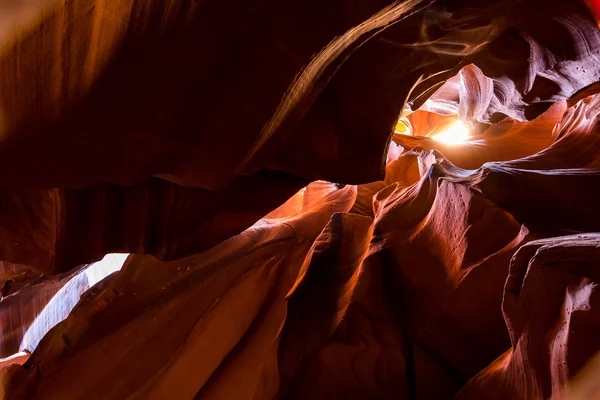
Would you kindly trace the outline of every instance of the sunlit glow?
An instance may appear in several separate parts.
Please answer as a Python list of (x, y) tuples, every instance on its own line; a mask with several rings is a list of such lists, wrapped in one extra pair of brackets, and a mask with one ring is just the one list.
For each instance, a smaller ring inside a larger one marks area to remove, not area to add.
[(20, 347), (21, 351), (25, 350), (33, 352), (45, 334), (57, 324), (65, 319), (76, 305), (87, 290), (109, 275), (121, 269), (129, 254), (108, 254), (102, 260), (90, 265), (83, 271), (72, 278), (58, 291), (41, 311), (24, 334)]
[(453, 145), (462, 144), (470, 138), (469, 133), (469, 129), (462, 121), (458, 121), (446, 130), (439, 133), (433, 136), (432, 135), (432, 139), (447, 144)]
[(400, 134), (409, 134), (409, 130), (407, 126), (403, 121), (399, 120), (396, 125), (395, 129), (395, 133)]
[(21, 352), (14, 354), (6, 358), (0, 358), (0, 369), (1, 369), (11, 364), (15, 364), (22, 365), (29, 357), (31, 355), (27, 352)]

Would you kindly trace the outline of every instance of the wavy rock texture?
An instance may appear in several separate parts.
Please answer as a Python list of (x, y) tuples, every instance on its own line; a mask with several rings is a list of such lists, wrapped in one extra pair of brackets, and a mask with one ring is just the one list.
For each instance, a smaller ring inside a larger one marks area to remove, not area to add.
[[(0, 6), (0, 170), (0, 233), (1, 331), (0, 398), (7, 399), (375, 399), (561, 399), (570, 382), (598, 350), (595, 295), (600, 223), (600, 127), (600, 30), (584, 1), (360, 1), (202, 1), (28, 0)], [(90, 264), (113, 252), (132, 253), (121, 270), (94, 284), (114, 268), (90, 280)], [(470, 140), (456, 147), (432, 138), (459, 119), (470, 128)], [(23, 348), (34, 353), (9, 357)]]
[[(97, 185), (81, 190), (44, 189), (23, 191), (13, 190), (0, 193), (4, 206), (0, 212), (5, 217), (4, 234), (0, 239), (4, 259), (21, 261), (49, 274), (64, 272), (83, 263), (97, 261), (108, 253), (127, 253), (132, 252), (153, 254), (160, 258), (177, 258), (191, 253), (198, 248), (206, 249), (242, 231), (273, 209), (306, 184), (306, 180), (284, 174), (265, 171), (251, 177), (241, 177), (220, 191), (186, 188), (156, 178), (142, 184), (130, 187), (114, 185)], [(15, 219), (11, 215), (23, 217)]]
[(2, 263), (0, 269), (2, 273), (1, 279), (2, 295), (0, 302), (0, 358), (9, 357), (19, 351), (22, 339), (27, 329), (50, 301), (72, 276), (76, 275), (80, 271), (75, 271), (64, 276), (50, 277), (30, 267)]
[[(247, 184), (259, 188), (262, 178), (242, 176), (266, 169), (282, 171), (311, 180), (321, 179), (345, 183), (365, 183), (383, 178), (385, 153), (392, 127), (404, 102), (420, 103), (445, 79), (466, 65), (460, 80), (470, 82), (459, 98), (478, 107), (464, 114), (480, 122), (494, 121), (506, 114), (520, 121), (534, 118), (557, 100), (566, 99), (595, 81), (599, 70), (595, 54), (600, 34), (583, 3), (544, 0), (542, 8), (536, 2), (486, 3), (464, 0), (441, 4), (416, 1), (362, 5), (331, 1), (325, 5), (293, 1), (282, 5), (270, 1), (239, 5), (211, 1), (128, 2), (100, 1), (48, 2), (6, 45), (0, 59), (0, 108), (3, 114), (0, 147), (0, 169), (12, 171), (0, 178), (7, 226), (0, 242), (0, 259), (51, 273), (63, 272), (112, 252), (151, 253), (168, 260), (204, 251), (205, 238), (183, 222), (169, 222), (176, 234), (161, 240), (163, 222), (157, 220), (147, 227), (137, 221), (103, 228), (102, 222), (86, 221), (88, 210), (113, 215), (121, 210), (102, 209), (107, 196), (116, 197), (124, 214), (140, 214), (139, 202), (155, 205), (168, 214), (169, 202), (162, 197), (175, 190), (199, 208), (213, 209), (202, 188), (217, 190), (211, 197), (237, 198)], [(215, 231), (212, 245), (246, 228), (292, 194), (284, 189), (280, 195), (263, 191), (263, 199), (275, 199), (246, 223), (222, 236)], [(93, 239), (80, 237), (79, 223), (96, 228), (89, 230), (109, 238)], [(190, 189), (149, 180), (153, 175)], [(134, 235), (116, 243), (106, 243), (130, 231)], [(288, 183), (268, 183), (271, 191)], [(567, 52), (554, 43), (569, 43)], [(130, 186), (121, 190), (113, 183)], [(27, 236), (32, 229), (40, 234)]]
[(61, 276), (49, 277), (25, 267), (3, 264), (4, 271), (10, 275), (10, 280), (4, 282), (4, 294), (0, 304), (0, 314), (2, 318), (1, 351), (0, 355), (7, 357), (21, 351), (27, 351), (31, 353), (36, 347), (41, 338), (52, 328), (67, 317), (85, 292), (112, 273), (119, 270), (127, 255), (107, 255), (102, 261), (79, 268), (71, 273)]
[(511, 336), (512, 348), (470, 381), (456, 398), (460, 399), (546, 399), (561, 393), (571, 376), (582, 368), (594, 353), (598, 351), (597, 324), (597, 286), (600, 261), (598, 250), (600, 239), (598, 234), (582, 234), (529, 242), (519, 250), (511, 262), (510, 274), (506, 283), (503, 306), (503, 312)]
[[(133, 258), (118, 277), (110, 281), (46, 336), (25, 366), (7, 386), (15, 398), (218, 398), (325, 398), (333, 396), (356, 398), (450, 398), (461, 389), (460, 396), (516, 393), (515, 398), (545, 398), (553, 393), (543, 372), (554, 361), (537, 359), (541, 373), (521, 367), (544, 341), (532, 341), (532, 346), (511, 353), (512, 370), (527, 382), (539, 382), (537, 387), (495, 372), (496, 360), (512, 346), (526, 346), (518, 338), (516, 324), (540, 324), (541, 313), (521, 304), (531, 298), (514, 299), (518, 276), (526, 276), (527, 260), (541, 246), (565, 240), (578, 258), (581, 248), (562, 238), (534, 240), (564, 230), (597, 226), (599, 218), (586, 218), (560, 204), (563, 185), (552, 184), (554, 179), (580, 175), (592, 182), (596, 176), (589, 168), (598, 153), (579, 149), (580, 158), (560, 160), (566, 148), (590, 143), (580, 139), (590, 133), (588, 119), (596, 103), (592, 95), (567, 110), (550, 136), (532, 135), (543, 143), (556, 138), (545, 150), (516, 161), (488, 163), (476, 170), (459, 169), (444, 157), (444, 147), (426, 150), (416, 138), (406, 137), (403, 147), (391, 147), (385, 182), (341, 188), (323, 181), (311, 184), (251, 228), (198, 256), (167, 263), (148, 257)], [(594, 351), (581, 340), (576, 361), (552, 381), (558, 391)], [(493, 145), (465, 146), (462, 158), (471, 158), (468, 150), (482, 158), (510, 158)], [(528, 130), (514, 123), (497, 125), (493, 138), (513, 141)], [(533, 129), (566, 108), (562, 103), (530, 123)], [(539, 195), (568, 215), (570, 219), (555, 217), (551, 208), (539, 207)], [(71, 377), (93, 359), (95, 372), (81, 375), (75, 383)], [(534, 184), (514, 190), (514, 179), (535, 176)], [(597, 185), (581, 185), (579, 196), (593, 198)], [(544, 161), (554, 159), (561, 170), (547, 170)], [(559, 307), (565, 302), (548, 288), (547, 293)], [(541, 301), (545, 314), (557, 315), (546, 300)], [(522, 306), (532, 315), (519, 318)], [(531, 288), (532, 298), (545, 288)], [(450, 159), (461, 164), (460, 153)], [(552, 278), (546, 277), (539, 284), (548, 285)], [(590, 250), (596, 241), (585, 241)]]

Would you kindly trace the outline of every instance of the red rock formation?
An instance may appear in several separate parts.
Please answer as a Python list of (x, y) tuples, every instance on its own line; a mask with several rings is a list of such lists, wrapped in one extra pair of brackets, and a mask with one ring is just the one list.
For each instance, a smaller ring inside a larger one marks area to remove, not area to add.
[[(108, 252), (128, 251), (153, 254), (168, 260), (204, 250), (194, 228), (170, 222), (182, 241), (194, 244), (181, 251), (161, 251), (143, 238), (160, 235), (160, 228), (146, 228), (137, 221), (107, 229), (107, 236), (118, 236), (131, 229), (134, 235), (119, 243), (106, 244), (107, 238), (77, 241), (81, 231), (72, 224), (96, 224), (81, 215), (109, 196), (132, 196), (133, 209), (122, 209), (127, 214), (139, 212), (138, 202), (169, 204), (159, 193), (187, 190), (146, 181), (153, 175), (182, 185), (224, 190), (223, 198), (239, 197), (238, 190), (261, 185), (261, 178), (235, 178), (239, 173), (251, 174), (267, 167), (303, 177), (348, 183), (365, 183), (383, 177), (383, 156), (391, 129), (406, 98), (415, 104), (446, 75), (473, 61), (495, 82), (492, 97), (488, 78), (478, 77), (485, 84), (489, 107), (482, 106), (472, 117), (485, 121), (512, 114), (518, 119), (534, 118), (554, 101), (567, 98), (594, 81), (599, 69), (589, 51), (597, 46), (600, 36), (584, 5), (577, 2), (546, 1), (541, 14), (534, 4), (524, 4), (509, 16), (494, 5), (449, 2), (446, 13), (440, 13), (441, 6), (433, 3), (426, 11), (417, 0), (392, 4), (378, 13), (383, 4), (358, 7), (346, 2), (330, 4), (331, 9), (352, 10), (332, 17), (295, 2), (282, 6), (219, 5), (200, 7), (192, 0), (158, 5), (145, 0), (129, 7), (109, 1), (83, 5), (78, 1), (49, 5), (36, 29), (23, 29), (1, 58), (0, 69), (7, 78), (0, 82), (4, 115), (3, 140), (0, 144), (0, 168), (14, 171), (2, 177), (2, 197), (12, 215), (1, 246), (1, 259), (56, 273), (99, 259)], [(291, 193), (285, 190), (279, 195), (265, 193), (273, 202), (244, 224), (213, 241), (212, 245), (242, 230), (267, 211), (282, 203)], [(561, 52), (553, 43), (578, 38), (569, 52)], [(263, 30), (250, 29), (249, 23), (256, 20), (265, 25)], [(23, 239), (29, 229), (40, 231), (39, 237)], [(513, 50), (509, 59), (501, 50), (509, 45)], [(304, 26), (324, 27), (306, 34)], [(266, 64), (271, 72), (255, 78)], [(120, 190), (108, 183), (135, 186)], [(539, 23), (527, 24), (533, 11)], [(432, 21), (437, 21), (444, 29), (435, 32)], [(192, 188), (188, 196), (206, 196)], [(117, 197), (120, 208), (130, 203)], [(274, 192), (280, 184), (268, 183)], [(80, 247), (82, 255), (69, 254)], [(411, 91), (419, 79), (424, 82)]]
[(521, 248), (512, 260), (509, 277), (506, 283), (503, 305), (504, 316), (511, 335), (512, 348), (474, 378), (458, 395), (457, 399), (547, 399), (560, 394), (571, 377), (578, 372), (598, 349), (596, 303), (599, 259), (598, 246), (600, 238), (596, 235), (574, 235), (531, 242)]
[[(2, 355), (9, 356), (27, 342), (31, 357), (0, 369), (0, 398), (9, 399), (386, 399), (543, 399), (563, 396), (569, 382), (598, 350), (595, 303), (600, 191), (599, 80), (600, 30), (584, 1), (378, 1), (274, 2), (76, 0), (68, 2), (31, 0), (0, 9), (0, 116), (0, 228)], [(133, 253), (122, 269), (91, 288), (71, 312), (71, 307), (89, 286), (84, 267), (111, 252)], [(470, 140), (457, 147), (431, 138), (460, 119), (470, 130)], [(54, 310), (62, 293), (69, 297), (69, 308)], [(52, 321), (70, 315), (39, 340)], [(405, 132), (391, 133), (399, 117)]]
[(0, 369), (2, 369), (10, 365), (14, 364), (21, 365), (29, 358), (30, 354), (26, 352), (21, 352), (23, 353), (17, 353), (11, 356), (6, 358), (0, 359)]
[(11, 356), (20, 350), (20, 345), (26, 330), (56, 293), (60, 290), (73, 274), (69, 274), (65, 277), (49, 277), (30, 267), (2, 263), (0, 267), (2, 274), (1, 280), (2, 290), (2, 296), (0, 300), (0, 354), (2, 358)]

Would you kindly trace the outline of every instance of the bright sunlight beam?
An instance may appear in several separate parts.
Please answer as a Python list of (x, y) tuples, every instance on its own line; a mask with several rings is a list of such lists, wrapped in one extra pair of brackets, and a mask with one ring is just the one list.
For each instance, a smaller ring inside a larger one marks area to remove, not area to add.
[(450, 128), (435, 135), (431, 138), (437, 141), (447, 144), (454, 145), (458, 145), (463, 143), (470, 138), (469, 134), (469, 130), (467, 126), (461, 121), (456, 121)]

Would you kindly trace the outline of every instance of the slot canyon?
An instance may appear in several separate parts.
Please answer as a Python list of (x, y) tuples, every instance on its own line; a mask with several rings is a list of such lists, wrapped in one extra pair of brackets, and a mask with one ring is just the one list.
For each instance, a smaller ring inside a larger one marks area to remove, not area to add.
[(600, 0), (0, 0), (0, 245), (0, 400), (370, 400), (600, 400), (600, 159)]

